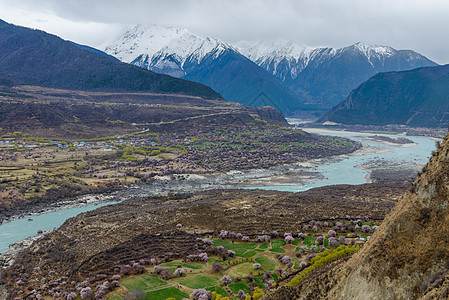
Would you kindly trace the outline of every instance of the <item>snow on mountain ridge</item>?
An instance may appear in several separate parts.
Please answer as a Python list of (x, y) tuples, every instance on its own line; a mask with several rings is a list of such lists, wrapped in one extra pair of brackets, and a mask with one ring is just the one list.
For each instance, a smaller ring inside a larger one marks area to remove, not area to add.
[(238, 49), (218, 39), (210, 37), (203, 38), (195, 34), (184, 28), (180, 28), (155, 25), (135, 25), (128, 28), (124, 35), (105, 48), (105, 52), (110, 54), (125, 62), (130, 63), (152, 70), (160, 71), (162, 70), (171, 75), (180, 77), (186, 74), (183, 70), (186, 61), (193, 62), (199, 64), (204, 57), (213, 51), (215, 58), (228, 49), (238, 52)]
[[(260, 42), (254, 46), (247, 48), (242, 48), (241, 51), (246, 57), (268, 70), (274, 75), (280, 75), (284, 80), (287, 75), (285, 67), (288, 67), (291, 78), (296, 78), (299, 73), (305, 68), (314, 55), (317, 49), (307, 47), (290, 40), (278, 39), (280, 40), (266, 40)], [(282, 68), (278, 68), (280, 64), (284, 64)]]
[(420, 55), (412, 51), (406, 50), (397, 50), (388, 46), (374, 45), (366, 44), (359, 42), (349, 46), (337, 49), (328, 47), (324, 48), (315, 48), (307, 47), (293, 41), (285, 40), (280, 40), (272, 40), (262, 41), (252, 47), (242, 48), (240, 52), (283, 81), (289, 76), (293, 79), (296, 79), (299, 73), (307, 67), (312, 60), (319, 61), (326, 61), (350, 51), (355, 51), (363, 55), (366, 59), (373, 67), (380, 62), (382, 66), (387, 59), (401, 52), (406, 52), (410, 62), (415, 59), (419, 59)]
[(298, 59), (310, 56), (310, 55), (314, 49), (309, 47), (304, 46), (300, 44), (290, 40), (281, 40), (262, 41), (252, 47), (244, 49), (240, 49), (242, 53), (253, 61), (257, 61), (267, 57), (274, 57), (290, 59), (298, 60)]
[(188, 30), (173, 27), (154, 25), (134, 25), (129, 27), (125, 34), (105, 48), (105, 52), (115, 56), (122, 61), (130, 63), (132, 61), (137, 57), (136, 53), (141, 54), (150, 54), (152, 55), (163, 48), (173, 40), (183, 37), (187, 40), (187, 36), (195, 37), (195, 35)]
[(369, 60), (373, 57), (373, 56), (377, 58), (382, 57), (389, 57), (394, 55), (398, 51), (389, 46), (373, 45), (365, 44), (360, 42), (348, 47), (339, 49), (339, 50), (343, 51), (350, 48), (352, 48), (356, 49), (360, 52)]

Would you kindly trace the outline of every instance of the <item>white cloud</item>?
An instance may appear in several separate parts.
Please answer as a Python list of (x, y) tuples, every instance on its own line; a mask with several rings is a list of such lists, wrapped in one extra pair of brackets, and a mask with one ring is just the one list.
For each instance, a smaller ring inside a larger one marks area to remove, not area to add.
[(198, 34), (218, 37), (232, 44), (242, 40), (251, 40), (281, 38), (292, 39), (309, 46), (326, 46), (341, 47), (360, 41), (367, 43), (389, 45), (399, 49), (413, 49), (440, 63), (449, 63), (449, 41), (446, 37), (449, 26), (449, 1), (441, 0), (288, 0), (168, 0), (161, 1), (135, 0), (122, 1), (116, 0), (79, 0), (75, 1), (55, 0), (14, 0), (12, 5), (10, 0), (0, 0), (0, 18), (12, 23), (38, 28), (81, 43), (97, 46), (118, 35), (125, 25), (138, 23), (146, 24), (150, 23), (185, 27)]

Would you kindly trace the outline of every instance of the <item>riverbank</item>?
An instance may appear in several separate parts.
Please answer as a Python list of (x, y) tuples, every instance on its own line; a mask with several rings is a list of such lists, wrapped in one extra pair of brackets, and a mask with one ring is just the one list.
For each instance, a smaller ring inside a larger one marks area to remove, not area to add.
[(5, 269), (9, 267), (13, 264), (16, 257), (19, 252), (27, 248), (32, 245), (32, 243), (36, 241), (49, 233), (53, 231), (53, 229), (49, 230), (48, 230), (40, 232), (35, 235), (21, 240), (9, 245), (8, 249), (4, 252), (0, 252), (0, 274), (2, 269)]
[(409, 136), (416, 136), (431, 137), (440, 139), (444, 137), (448, 132), (447, 128), (441, 128), (409, 127), (405, 125), (388, 125), (384, 126), (366, 125), (357, 125), (333, 124), (329, 124), (325, 125), (318, 123), (313, 122), (307, 123), (297, 123), (296, 125), (302, 128), (307, 131), (310, 128), (319, 129), (325, 131), (325, 130), (345, 132), (358, 132), (378, 134), (387, 134)]
[(103, 192), (96, 194), (90, 194), (67, 198), (53, 202), (39, 202), (31, 204), (25, 207), (25, 209), (22, 207), (18, 208), (14, 214), (14, 211), (10, 211), (6, 214), (0, 214), (0, 225), (14, 221), (19, 219), (28, 218), (31, 222), (33, 217), (42, 214), (59, 211), (60, 210), (68, 209), (90, 205), (94, 205), (106, 202), (114, 201), (115, 197), (113, 196), (118, 193), (118, 191), (110, 192)]
[(243, 186), (247, 188), (265, 186), (297, 186), (308, 185), (317, 181), (326, 179), (322, 172), (316, 170), (320, 167), (328, 165), (342, 161), (351, 157), (354, 157), (368, 155), (379, 154), (390, 151), (390, 150), (384, 148), (374, 147), (363, 143), (362, 147), (350, 154), (345, 154), (333, 157), (312, 160), (281, 167), (271, 174), (268, 172), (262, 172), (258, 178), (252, 178), (233, 183), (238, 186)]
[(414, 162), (408, 162), (404, 161), (400, 162), (379, 160), (373, 160), (373, 161), (357, 166), (359, 168), (367, 172), (366, 178), (367, 182), (372, 183), (380, 183), (397, 182), (412, 183), (425, 164)]

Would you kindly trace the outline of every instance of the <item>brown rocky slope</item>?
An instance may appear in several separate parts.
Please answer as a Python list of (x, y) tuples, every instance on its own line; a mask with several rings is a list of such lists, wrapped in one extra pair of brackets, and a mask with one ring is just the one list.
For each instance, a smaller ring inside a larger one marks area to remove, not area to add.
[(448, 299), (449, 285), (449, 134), (443, 141), (426, 166), (423, 173), (418, 176), (412, 186), (400, 199), (383, 223), (363, 249), (352, 256), (349, 260), (327, 266), (312, 274), (298, 286), (294, 288), (282, 288), (270, 295), (266, 299), (321, 299)]

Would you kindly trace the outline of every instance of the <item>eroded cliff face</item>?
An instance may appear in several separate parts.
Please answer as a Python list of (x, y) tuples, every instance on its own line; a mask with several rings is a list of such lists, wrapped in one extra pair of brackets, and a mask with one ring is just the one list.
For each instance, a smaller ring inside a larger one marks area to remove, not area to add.
[(367, 244), (359, 251), (346, 261), (339, 262), (313, 273), (296, 288), (281, 288), (273, 294), (265, 297), (269, 299), (335, 299), (384, 299), (448, 299), (449, 287), (449, 134), (442, 142), (424, 169), (424, 172), (417, 177), (413, 185), (399, 200), (391, 212)]

